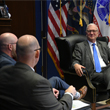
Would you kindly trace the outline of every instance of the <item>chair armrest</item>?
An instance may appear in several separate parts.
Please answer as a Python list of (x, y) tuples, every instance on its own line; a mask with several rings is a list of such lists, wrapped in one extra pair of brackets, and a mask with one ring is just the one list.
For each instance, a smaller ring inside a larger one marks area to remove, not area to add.
[[(104, 92), (107, 91), (107, 89), (104, 84), (95, 81), (92, 81), (92, 82), (90, 80), (88, 80), (89, 78), (87, 78), (88, 84), (91, 84), (89, 85), (91, 88), (96, 88), (96, 92)], [(83, 75), (85, 75), (86, 77), (89, 77), (88, 72), (86, 69), (82, 69), (83, 72)], [(91, 85), (92, 84), (92, 85)]]
[[(96, 89), (90, 80), (88, 73), (86, 69), (82, 69), (83, 73), (82, 78), (83, 76), (83, 79), (84, 77), (87, 82), (90, 88), (95, 89)], [(82, 77), (80, 77), (76, 74), (76, 73), (74, 69), (73, 68), (73, 72), (69, 71), (67, 71), (63, 70), (64, 74), (64, 77), (66, 74), (71, 75), (74, 77), (73, 75), (75, 75), (80, 78)], [(66, 80), (67, 77), (65, 77), (65, 80)]]
[(72, 71), (69, 71), (63, 70), (65, 80), (69, 85), (73, 85), (76, 89), (77, 90), (79, 90), (82, 86), (86, 85), (88, 88), (87, 94), (84, 99), (90, 102), (95, 102), (96, 100), (96, 89), (93, 85), (90, 80), (86, 69), (83, 69), (84, 74), (82, 75), (84, 76), (80, 77), (76, 74), (75, 69), (72, 73)]

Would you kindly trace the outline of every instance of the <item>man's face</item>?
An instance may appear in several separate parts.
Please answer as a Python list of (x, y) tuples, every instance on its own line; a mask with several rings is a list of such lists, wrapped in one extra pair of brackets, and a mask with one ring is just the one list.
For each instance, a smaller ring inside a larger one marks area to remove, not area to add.
[(89, 41), (94, 43), (95, 42), (97, 37), (98, 37), (98, 30), (96, 26), (97, 25), (89, 25), (86, 31), (86, 34), (87, 38)]

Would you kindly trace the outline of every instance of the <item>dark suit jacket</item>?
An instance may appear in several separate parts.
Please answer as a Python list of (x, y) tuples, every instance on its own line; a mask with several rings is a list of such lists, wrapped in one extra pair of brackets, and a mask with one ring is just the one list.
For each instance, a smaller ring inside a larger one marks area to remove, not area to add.
[(66, 94), (64, 95), (60, 101), (58, 101), (55, 97), (52, 92), (52, 88), (48, 80), (36, 73), (35, 73), (28, 65), (18, 62), (14, 65), (16, 66), (7, 66), (0, 69), (0, 110), (71, 110), (72, 104), (72, 99), (70, 95)]
[[(91, 76), (91, 74), (94, 70), (94, 66), (92, 54), (90, 49), (88, 41), (86, 41), (76, 44), (73, 54), (73, 61), (72, 65), (73, 67), (75, 63), (81, 64), (81, 65), (85, 66), (89, 73), (90, 73), (90, 78)], [(110, 61), (110, 49), (107, 45), (107, 43), (101, 41), (97, 41), (97, 45), (99, 49), (101, 56), (103, 60), (106, 64), (107, 65), (108, 65), (108, 61)]]
[(15, 65), (16, 61), (12, 58), (6, 54), (0, 51), (0, 68), (7, 65)]

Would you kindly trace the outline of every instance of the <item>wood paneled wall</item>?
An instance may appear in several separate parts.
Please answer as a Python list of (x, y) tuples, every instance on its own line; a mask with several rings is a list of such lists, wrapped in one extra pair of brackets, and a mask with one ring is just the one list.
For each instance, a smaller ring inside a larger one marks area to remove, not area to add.
[(27, 1), (23, 0), (25, 1), (19, 0), (16, 1), (12, 0), (13, 1), (8, 0), (10, 1), (5, 1), (5, 2), (9, 9), (9, 13), (10, 11), (12, 21), (11, 22), (11, 32), (15, 34), (15, 36), (16, 34), (18, 38), (22, 35), (27, 34), (31, 34), (35, 36), (36, 32), (34, 31), (36, 31), (35, 26), (36, 25), (35, 22), (35, 2), (34, 0), (30, 1)]

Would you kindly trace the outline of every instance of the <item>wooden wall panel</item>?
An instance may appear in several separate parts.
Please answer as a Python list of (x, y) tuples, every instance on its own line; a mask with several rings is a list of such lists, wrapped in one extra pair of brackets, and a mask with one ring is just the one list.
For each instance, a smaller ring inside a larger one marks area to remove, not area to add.
[(0, 34), (1, 34), (5, 32), (11, 32), (11, 19), (5, 18), (0, 18)]
[(11, 22), (11, 32), (17, 35), (18, 37), (18, 38), (22, 35), (26, 34), (30, 34), (34, 35), (36, 34), (35, 31), (36, 30), (35, 27), (35, 1), (23, 1), (19, 0), (21, 1), (5, 1), (5, 2), (9, 9), (9, 13), (10, 11), (12, 21)]

